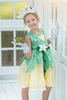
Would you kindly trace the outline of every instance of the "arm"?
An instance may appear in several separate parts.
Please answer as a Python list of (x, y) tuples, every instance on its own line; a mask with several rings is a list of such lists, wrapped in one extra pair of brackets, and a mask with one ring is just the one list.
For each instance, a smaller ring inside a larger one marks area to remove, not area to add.
[(47, 40), (48, 46), (51, 42), (48, 38)]
[(27, 59), (31, 59), (32, 54), (31, 49), (31, 42), (30, 38), (26, 36), (25, 38), (25, 42), (29, 48), (29, 52), (28, 53), (24, 53), (24, 55), (25, 55)]
[(59, 32), (60, 27), (59, 29), (59, 23), (57, 21), (56, 26), (56, 30), (54, 34), (48, 39), (47, 38), (48, 46), (52, 41), (53, 43), (53, 41), (57, 36)]
[[(25, 39), (26, 40), (21, 42), (20, 40), (23, 40), (18, 37), (18, 40), (15, 39), (14, 41), (11, 41), (11, 43), (17, 45), (21, 46), (25, 56), (28, 58), (26, 59), (31, 59), (32, 54), (31, 49), (31, 42), (30, 38), (26, 36)], [(18, 42), (17, 43), (17, 41), (18, 41)]]

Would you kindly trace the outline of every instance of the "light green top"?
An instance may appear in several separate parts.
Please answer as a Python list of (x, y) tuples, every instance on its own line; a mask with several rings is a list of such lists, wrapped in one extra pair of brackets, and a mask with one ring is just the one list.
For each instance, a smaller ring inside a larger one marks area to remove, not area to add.
[[(37, 46), (38, 48), (40, 43), (41, 45), (45, 43), (47, 47), (48, 45), (47, 40), (45, 35), (45, 31), (44, 33), (43, 29), (40, 28), (41, 33), (40, 34), (44, 34), (45, 38), (45, 41), (44, 41), (39, 38), (38, 37), (39, 34), (36, 34), (29, 33), (25, 36), (27, 36), (31, 39), (32, 43), (31, 44), (32, 56), (30, 60), (25, 57), (25, 55), (21, 60), (21, 64), (25, 58), (26, 59), (27, 67), (26, 71), (24, 72), (26, 73), (32, 70), (33, 70), (33, 68), (37, 66), (38, 62), (39, 63), (45, 68), (46, 71), (49, 67), (50, 66), (52, 66), (53, 61), (52, 52), (51, 54), (51, 49), (49, 48), (46, 52), (42, 53), (44, 52), (38, 50), (37, 48)], [(45, 64), (45, 62), (46, 62), (46, 63)]]

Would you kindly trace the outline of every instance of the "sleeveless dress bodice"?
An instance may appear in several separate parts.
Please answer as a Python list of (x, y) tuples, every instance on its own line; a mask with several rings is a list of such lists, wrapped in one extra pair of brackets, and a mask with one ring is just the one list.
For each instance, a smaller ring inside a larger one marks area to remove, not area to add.
[[(40, 44), (43, 45), (45, 43), (46, 46), (49, 47), (47, 41), (45, 34), (45, 31), (44, 33), (43, 29), (40, 28), (40, 32), (42, 33), (38, 34), (35, 34), (29, 33), (25, 36), (27, 36), (31, 39), (32, 43), (31, 44), (32, 56), (30, 60), (25, 57), (27, 56), (24, 56), (21, 60), (21, 65), (25, 58), (26, 60), (27, 68), (25, 72), (26, 73), (32, 70), (33, 70), (33, 68), (37, 66), (38, 62), (39, 63), (45, 68), (46, 71), (49, 67), (50, 66), (52, 66), (53, 60), (52, 53), (50, 48), (46, 51), (43, 52), (38, 50), (37, 48), (38, 48)], [(48, 60), (48, 61), (47, 62), (47, 60)]]

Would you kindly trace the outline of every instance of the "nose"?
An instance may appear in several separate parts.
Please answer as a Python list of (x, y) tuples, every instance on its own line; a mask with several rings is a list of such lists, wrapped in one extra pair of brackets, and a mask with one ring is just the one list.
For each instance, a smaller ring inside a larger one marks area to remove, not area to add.
[(30, 24), (34, 23), (32, 22), (34, 21), (30, 21)]

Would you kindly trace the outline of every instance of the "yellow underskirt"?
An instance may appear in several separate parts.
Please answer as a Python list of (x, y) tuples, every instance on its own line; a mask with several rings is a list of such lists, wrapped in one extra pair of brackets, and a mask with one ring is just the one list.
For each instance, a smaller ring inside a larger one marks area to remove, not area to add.
[[(19, 83), (22, 87), (26, 88), (24, 87), (30, 87), (28, 88), (33, 90), (34, 89), (41, 89), (45, 90), (46, 88), (45, 89), (46, 84), (48, 87), (53, 86), (54, 82), (53, 73), (51, 65), (47, 70), (45, 74), (45, 77), (43, 73), (43, 68), (41, 64), (39, 63), (33, 70), (28, 72), (29, 73), (25, 73), (27, 67), (26, 60), (24, 60), (20, 67), (18, 78), (18, 85)], [(46, 80), (45, 78), (46, 76)]]

